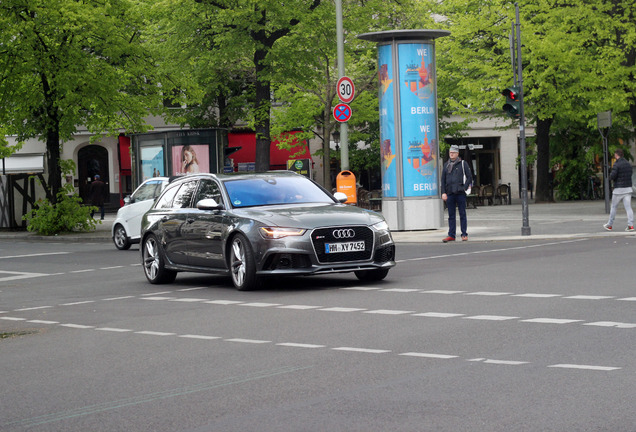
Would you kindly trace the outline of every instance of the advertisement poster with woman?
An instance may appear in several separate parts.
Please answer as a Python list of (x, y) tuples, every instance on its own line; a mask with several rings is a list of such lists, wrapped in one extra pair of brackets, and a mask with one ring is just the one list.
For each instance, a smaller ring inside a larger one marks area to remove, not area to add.
[(172, 146), (172, 167), (173, 175), (184, 175), (198, 173), (209, 173), (209, 145), (185, 145), (183, 146)]

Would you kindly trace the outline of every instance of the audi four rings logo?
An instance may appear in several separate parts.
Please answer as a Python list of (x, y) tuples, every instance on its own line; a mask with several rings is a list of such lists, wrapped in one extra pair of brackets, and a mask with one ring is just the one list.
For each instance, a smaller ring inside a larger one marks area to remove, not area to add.
[(353, 229), (337, 229), (332, 232), (333, 237), (338, 239), (342, 239), (351, 238), (355, 237), (355, 230)]

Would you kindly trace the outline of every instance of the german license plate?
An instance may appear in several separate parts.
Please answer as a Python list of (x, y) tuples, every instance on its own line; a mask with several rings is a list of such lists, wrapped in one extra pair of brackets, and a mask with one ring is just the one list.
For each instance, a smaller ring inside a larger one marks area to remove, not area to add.
[(357, 241), (355, 242), (329, 243), (325, 243), (325, 253), (329, 254), (330, 253), (355, 252), (358, 251), (365, 251), (365, 241)]

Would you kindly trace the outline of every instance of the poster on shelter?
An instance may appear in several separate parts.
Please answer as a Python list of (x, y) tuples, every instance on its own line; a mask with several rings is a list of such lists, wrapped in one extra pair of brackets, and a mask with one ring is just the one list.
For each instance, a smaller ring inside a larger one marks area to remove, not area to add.
[(181, 146), (172, 146), (172, 175), (184, 175), (198, 173), (209, 173), (209, 145), (183, 145)]
[(141, 147), (141, 159), (142, 181), (146, 180), (153, 177), (163, 176), (165, 175), (164, 162), (164, 155), (163, 146), (149, 146), (147, 147)]
[(437, 177), (438, 143), (435, 86), (433, 73), (434, 69), (434, 48), (432, 44), (420, 43), (404, 43), (398, 45), (399, 69), (401, 134), (404, 197), (438, 196)]
[(378, 74), (380, 88), (379, 93), (380, 135), (382, 189), (384, 197), (397, 197), (397, 171), (395, 158), (397, 153), (396, 151), (395, 128), (395, 92), (393, 80), (393, 70), (392, 45), (380, 45), (378, 54), (379, 70)]

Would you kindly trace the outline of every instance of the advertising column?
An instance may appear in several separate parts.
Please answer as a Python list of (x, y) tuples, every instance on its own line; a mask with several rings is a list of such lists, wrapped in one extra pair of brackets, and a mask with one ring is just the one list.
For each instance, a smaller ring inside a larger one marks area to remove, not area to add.
[(392, 230), (438, 229), (443, 225), (443, 203), (439, 194), (440, 170), (434, 39), (451, 34), (443, 30), (400, 30), (363, 34), (358, 38), (378, 42), (379, 107), (382, 187), (383, 192), (382, 212)]

